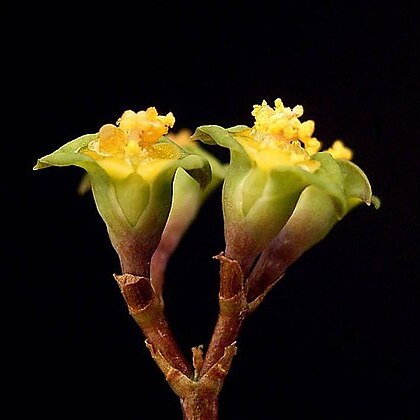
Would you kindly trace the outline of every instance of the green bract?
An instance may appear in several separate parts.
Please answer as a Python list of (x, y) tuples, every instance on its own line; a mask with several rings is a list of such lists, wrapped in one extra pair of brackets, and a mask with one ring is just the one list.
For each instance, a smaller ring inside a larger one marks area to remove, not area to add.
[[(372, 195), (371, 185), (363, 171), (355, 164), (347, 160), (335, 159), (327, 152), (318, 152), (310, 157), (321, 164), (316, 171), (311, 172), (296, 165), (278, 164), (268, 171), (262, 168), (252, 159), (237, 139), (250, 130), (247, 126), (236, 126), (228, 129), (215, 125), (205, 125), (197, 128), (192, 137), (206, 143), (221, 146), (230, 149), (230, 163), (223, 186), (223, 210), (225, 225), (226, 252), (228, 257), (240, 261), (245, 272), (251, 266), (258, 254), (262, 252), (287, 223), (294, 211), (302, 194), (307, 188), (313, 186), (309, 205), (315, 205), (319, 194), (320, 200), (316, 204), (318, 210), (307, 213), (307, 220), (302, 220), (301, 223), (309, 223), (313, 220), (326, 217), (335, 221), (339, 220), (357, 205), (362, 203), (379, 205), (379, 200)], [(327, 232), (313, 233), (317, 236), (323, 236)]]
[(164, 278), (166, 269), (169, 259), (178, 245), (183, 236), (195, 218), (202, 205), (207, 198), (222, 182), (226, 173), (227, 165), (223, 164), (214, 156), (202, 148), (198, 142), (190, 142), (182, 146), (187, 151), (201, 156), (208, 161), (211, 167), (212, 175), (211, 180), (204, 189), (182, 168), (178, 169), (174, 177), (173, 186), (173, 196), (171, 208), (168, 219), (159, 244), (151, 260), (151, 279), (156, 293), (160, 296), (163, 290)]
[[(106, 224), (112, 242), (120, 257), (124, 271), (132, 274), (147, 275), (150, 258), (158, 243), (170, 211), (172, 199), (172, 182), (177, 170), (182, 168), (200, 188), (204, 189), (211, 181), (211, 168), (209, 162), (201, 156), (189, 153), (172, 142), (164, 136), (160, 137), (156, 144), (169, 144), (178, 152), (175, 159), (166, 159), (153, 176), (149, 175), (145, 178), (137, 170), (125, 177), (113, 177), (100, 165), (99, 161), (84, 153), (90, 143), (97, 138), (99, 134), (88, 134), (80, 137), (64, 145), (54, 152), (39, 159), (34, 169), (41, 169), (52, 166), (65, 166), (74, 165), (86, 170), (98, 210)], [(142, 259), (140, 267), (136, 267), (138, 259)]]

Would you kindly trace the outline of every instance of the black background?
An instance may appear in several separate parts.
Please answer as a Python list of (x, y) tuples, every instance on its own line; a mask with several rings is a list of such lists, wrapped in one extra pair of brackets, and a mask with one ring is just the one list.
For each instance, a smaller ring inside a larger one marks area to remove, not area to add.
[[(103, 123), (115, 122), (124, 110), (156, 106), (160, 113), (174, 112), (176, 129), (204, 124), (252, 124), (252, 105), (281, 97), (288, 106), (304, 105), (304, 118), (316, 120), (315, 135), (328, 145), (339, 136), (355, 151), (354, 161), (364, 169), (382, 203), (381, 210), (360, 206), (342, 220), (323, 242), (304, 254), (246, 323), (238, 341), (238, 352), (220, 397), (220, 419), (418, 419), (419, 340), (418, 229), (419, 101), (419, 9), (415, 2), (330, 2), (229, 3), (199, 2), (188, 4), (172, 3), (111, 2), (107, 5), (71, 2), (7, 5), (3, 41), (3, 173), (1, 185), (3, 218), (2, 250), (4, 325), (3, 380), (13, 419), (25, 414), (50, 419), (65, 415), (97, 418), (114, 413), (117, 419), (181, 418), (178, 401), (150, 357), (137, 327), (129, 315), (112, 275), (120, 268), (90, 194), (80, 197), (75, 192), (82, 173), (78, 168), (53, 168), (37, 172), (31, 171), (37, 159), (80, 135), (96, 132)], [(208, 343), (217, 313), (218, 265), (212, 257), (224, 249), (219, 190), (208, 200), (171, 261), (165, 293), (167, 315), (183, 350)], [(222, 160), (227, 158), (223, 151), (214, 150)]]

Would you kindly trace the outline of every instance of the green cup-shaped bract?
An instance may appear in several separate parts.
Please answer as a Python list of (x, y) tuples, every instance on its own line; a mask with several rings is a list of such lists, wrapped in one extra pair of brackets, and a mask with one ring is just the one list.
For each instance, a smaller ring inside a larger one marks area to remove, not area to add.
[(196, 154), (201, 156), (208, 161), (211, 167), (212, 176), (210, 181), (205, 188), (201, 188), (199, 184), (183, 168), (179, 168), (176, 172), (173, 183), (173, 197), (170, 212), (158, 246), (152, 257), (151, 264), (151, 278), (153, 286), (157, 295), (161, 295), (163, 291), (165, 272), (170, 258), (184, 235), (197, 215), (201, 207), (210, 194), (222, 184), (227, 168), (228, 164), (223, 164), (214, 156), (202, 147), (199, 142), (192, 141), (182, 145), (183, 148), (190, 153)]
[(119, 256), (123, 272), (135, 275), (149, 276), (149, 267), (151, 257), (158, 244), (170, 211), (172, 200), (172, 184), (176, 172), (180, 167), (193, 179), (200, 188), (204, 189), (211, 180), (211, 170), (209, 162), (201, 156), (190, 153), (176, 145), (164, 136), (160, 137), (157, 143), (169, 143), (179, 152), (177, 158), (168, 160), (152, 178), (145, 179), (140, 173), (134, 172), (124, 178), (113, 177), (92, 157), (84, 153), (89, 144), (97, 138), (98, 134), (88, 134), (71, 141), (52, 153), (39, 159), (34, 169), (41, 169), (52, 166), (68, 166), (72, 165), (82, 168), (87, 172), (97, 208), (107, 227), (110, 239)]
[[(379, 205), (379, 201), (372, 193), (371, 186), (368, 179), (362, 170), (352, 162), (342, 159), (334, 159), (329, 152), (318, 152), (310, 157), (319, 163), (319, 168), (312, 172), (296, 165), (279, 164), (268, 171), (259, 167), (249, 156), (236, 138), (250, 129), (246, 126), (236, 126), (228, 129), (215, 125), (197, 127), (193, 137), (209, 144), (215, 144), (230, 149), (230, 163), (223, 186), (223, 210), (225, 226), (226, 256), (239, 261), (246, 275), (259, 254), (265, 250), (290, 219), (298, 205), (305, 206), (302, 196), (303, 192), (313, 185), (309, 207), (317, 202), (315, 190), (322, 197), (317, 204), (317, 214), (307, 211), (307, 218), (318, 217), (339, 220), (353, 208), (360, 203)], [(308, 243), (316, 242), (328, 232), (313, 231), (313, 238), (308, 238)], [(333, 226), (329, 223), (320, 223), (324, 226), (329, 226), (327, 231)]]

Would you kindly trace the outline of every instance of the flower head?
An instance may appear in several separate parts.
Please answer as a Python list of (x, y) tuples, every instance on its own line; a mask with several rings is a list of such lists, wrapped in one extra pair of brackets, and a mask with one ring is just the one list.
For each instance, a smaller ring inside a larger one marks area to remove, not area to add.
[(244, 137), (237, 138), (247, 152), (261, 168), (269, 171), (281, 163), (286, 164), (292, 164), (312, 172), (319, 168), (320, 163), (315, 160), (311, 159), (311, 155), (319, 151), (321, 144), (313, 135), (315, 124), (312, 120), (301, 122), (299, 118), (303, 115), (303, 108), (300, 104), (293, 108), (285, 107), (280, 99), (276, 99), (274, 103), (274, 108), (270, 107), (265, 100), (261, 105), (255, 105), (252, 114), (255, 118), (254, 125)]
[(119, 256), (123, 271), (131, 274), (148, 276), (151, 257), (158, 244), (171, 208), (173, 179), (178, 169), (183, 170), (199, 188), (205, 188), (211, 180), (211, 170), (209, 162), (203, 157), (187, 151), (170, 140), (166, 135), (175, 122), (174, 114), (159, 115), (155, 107), (151, 107), (136, 113), (130, 110), (124, 112), (115, 124), (104, 124), (97, 133), (85, 135), (71, 141), (52, 153), (39, 159), (34, 169), (40, 169), (51, 166), (78, 166), (86, 170), (98, 210), (107, 226), (111, 241)]
[[(296, 166), (313, 173), (320, 167), (320, 162), (312, 157), (321, 150), (321, 142), (313, 135), (316, 123), (312, 120), (301, 121), (304, 109), (300, 104), (292, 108), (284, 106), (282, 100), (278, 98), (274, 102), (274, 109), (264, 100), (261, 105), (254, 105), (252, 113), (255, 119), (255, 124), (249, 129), (235, 134), (236, 141), (241, 145), (248, 156), (260, 169), (268, 172), (281, 165)], [(337, 140), (327, 151), (335, 158), (351, 159), (352, 151), (346, 147), (341, 140)]]
[(150, 107), (145, 111), (140, 111), (136, 113), (130, 110), (124, 112), (115, 124), (106, 124), (101, 127), (96, 138), (89, 142), (83, 153), (93, 158), (107, 173), (111, 177), (115, 179), (124, 179), (133, 173), (137, 173), (147, 180), (151, 180), (168, 161), (179, 158), (181, 154), (178, 148), (174, 144), (158, 142), (160, 138), (168, 133), (168, 129), (174, 125), (175, 119), (171, 112), (164, 116), (160, 116), (155, 107)]
[(275, 99), (273, 108), (265, 101), (253, 107), (254, 123), (251, 127), (240, 125), (225, 129), (219, 126), (211, 125), (198, 127), (193, 137), (209, 144), (217, 144), (230, 150), (230, 165), (223, 185), (223, 209), (225, 225), (226, 255), (230, 258), (236, 259), (240, 262), (245, 273), (252, 265), (257, 257), (269, 244), (291, 217), (302, 193), (308, 186), (313, 186), (310, 196), (312, 201), (318, 195), (312, 191), (320, 191), (328, 196), (330, 200), (323, 200), (323, 207), (328, 202), (332, 207), (335, 219), (339, 220), (354, 206), (361, 203), (377, 203), (377, 199), (373, 197), (368, 179), (361, 169), (349, 161), (352, 157), (352, 151), (345, 146), (341, 140), (335, 141), (331, 147), (325, 151), (321, 151), (321, 143), (314, 135), (315, 123), (311, 120), (302, 121), (303, 108), (300, 104), (292, 108), (286, 107), (280, 99)]

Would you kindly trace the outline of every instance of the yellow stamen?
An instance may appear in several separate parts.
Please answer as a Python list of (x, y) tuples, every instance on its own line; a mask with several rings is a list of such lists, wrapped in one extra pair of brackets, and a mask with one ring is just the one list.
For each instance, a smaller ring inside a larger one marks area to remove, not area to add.
[(97, 148), (96, 152), (103, 155), (114, 155), (124, 153), (124, 149), (126, 145), (126, 136), (123, 130), (119, 128), (112, 124), (106, 124), (100, 128), (99, 133), (100, 142), (96, 143)]
[[(270, 170), (280, 165), (292, 165), (299, 166), (306, 170), (313, 172), (320, 166), (319, 162), (311, 159), (311, 155), (318, 152), (320, 148), (320, 143), (317, 139), (312, 137), (315, 125), (314, 121), (310, 120), (302, 122), (298, 119), (303, 115), (303, 107), (297, 104), (293, 109), (289, 107), (285, 107), (281, 99), (277, 98), (274, 102), (274, 108), (270, 107), (265, 100), (259, 105), (254, 105), (252, 114), (255, 118), (255, 123), (248, 134), (249, 138), (247, 142), (244, 142), (244, 136), (238, 139), (255, 161), (259, 165), (266, 170)], [(255, 143), (251, 148), (250, 143)]]
[(345, 146), (343, 142), (340, 140), (336, 140), (331, 147), (326, 150), (336, 159), (342, 159), (351, 160), (353, 156), (353, 151)]
[(168, 129), (174, 125), (175, 119), (171, 112), (164, 116), (160, 116), (155, 107), (150, 107), (145, 111), (140, 111), (136, 113), (130, 110), (124, 112), (120, 119), (117, 121), (117, 125), (130, 136), (137, 139), (142, 146), (148, 146), (156, 142), (160, 137), (168, 132)]
[(138, 172), (141, 176), (143, 172), (147, 173), (147, 178), (153, 178), (162, 167), (171, 160), (179, 158), (180, 153), (174, 145), (158, 143), (159, 139), (168, 132), (169, 128), (174, 125), (175, 119), (171, 112), (164, 116), (159, 115), (155, 107), (150, 107), (145, 111), (136, 112), (129, 110), (124, 112), (115, 125), (106, 123), (99, 131), (97, 138), (90, 143), (84, 153), (95, 159), (111, 177), (123, 179), (133, 172)]
[[(316, 171), (321, 164), (310, 157), (321, 150), (321, 142), (313, 136), (315, 128), (315, 122), (311, 120), (301, 122), (299, 118), (303, 115), (303, 108), (300, 104), (292, 108), (285, 107), (281, 99), (277, 98), (274, 102), (274, 108), (270, 107), (265, 100), (259, 105), (254, 105), (252, 114), (255, 118), (254, 126), (249, 130), (236, 137), (238, 142), (242, 144), (251, 159), (264, 170), (268, 171), (280, 165), (295, 165), (311, 172)], [(336, 158), (351, 159), (353, 153), (339, 141), (335, 143), (328, 151)]]

